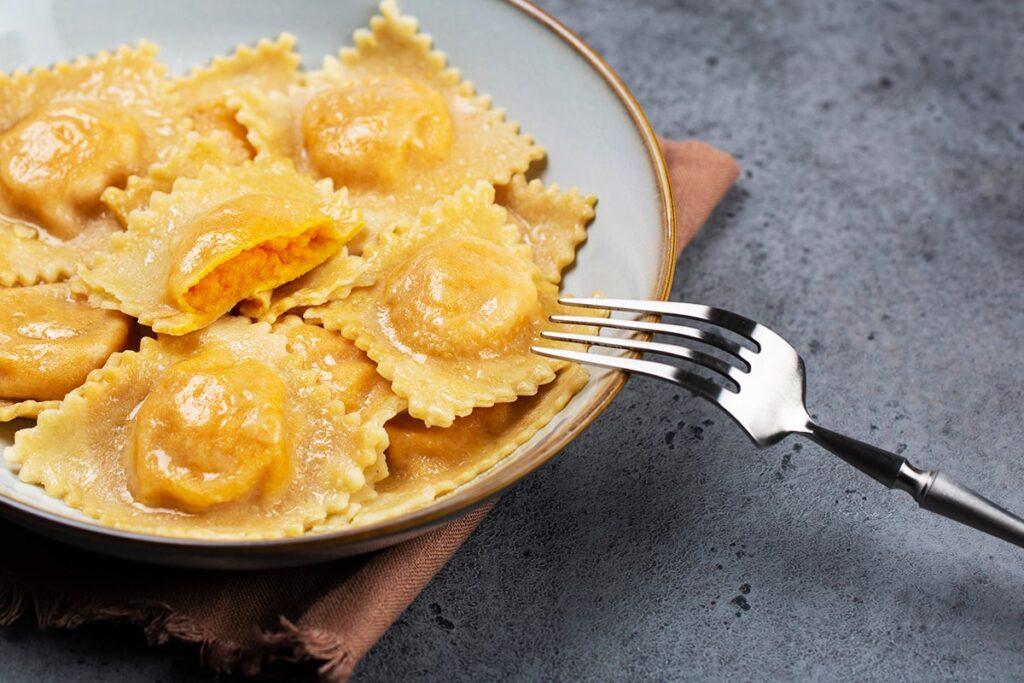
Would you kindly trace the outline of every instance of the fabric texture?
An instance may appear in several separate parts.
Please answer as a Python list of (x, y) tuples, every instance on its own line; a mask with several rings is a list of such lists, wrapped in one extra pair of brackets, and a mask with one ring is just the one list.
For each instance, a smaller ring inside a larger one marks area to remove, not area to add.
[[(21, 623), (31, 627), (73, 629), (86, 624), (115, 621), (139, 626), (153, 645), (175, 640), (198, 645), (202, 661), (216, 669), (251, 675), (279, 674), (289, 678), (297, 663), (315, 667), (324, 681), (345, 681), (359, 661), (475, 529), (494, 503), (489, 503), (429, 533), (374, 554), (306, 567), (256, 572), (233, 572), (175, 569), (116, 560), (52, 542), (8, 523), (0, 523), (4, 552), (0, 554), (0, 626)], [(676, 205), (678, 251), (691, 240), (738, 176), (739, 168), (733, 157), (703, 142), (662, 140)]]

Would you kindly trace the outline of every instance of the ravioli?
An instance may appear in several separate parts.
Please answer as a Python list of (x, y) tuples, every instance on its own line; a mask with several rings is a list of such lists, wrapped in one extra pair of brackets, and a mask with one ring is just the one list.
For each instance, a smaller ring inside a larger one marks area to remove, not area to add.
[(363, 272), (366, 263), (361, 257), (350, 254), (347, 247), (343, 247), (323, 263), (305, 274), (273, 290), (266, 290), (257, 294), (240, 305), (240, 313), (262, 321), (273, 322), (286, 313), (299, 308), (319, 305), (331, 300), (343, 299), (348, 296), (354, 284)]
[(187, 76), (173, 80), (173, 91), (181, 97), (187, 113), (192, 118), (196, 130), (205, 135), (220, 131), (227, 134), (226, 142), (233, 153), (239, 153), (251, 158), (255, 153), (247, 139), (247, 130), (235, 119), (236, 109), (228, 101), (229, 94), (236, 89), (251, 89), (266, 93), (284, 91), (301, 80), (301, 58), (295, 51), (295, 36), (283, 32), (273, 41), (264, 39), (255, 46), (239, 45), (231, 55), (215, 57), (209, 64), (192, 70)]
[(221, 168), (206, 165), (195, 179), (178, 178), (170, 194), (153, 194), (147, 209), (130, 213), (126, 232), (113, 235), (109, 252), (100, 256), (92, 267), (82, 269), (79, 274), (95, 304), (124, 311), (158, 332), (181, 335), (208, 325), (247, 297), (296, 278), (331, 256), (362, 227), (358, 214), (347, 205), (345, 191), (333, 191), (329, 180), (316, 182), (296, 172), (289, 160), (268, 160)]
[[(290, 33), (238, 48), (172, 79), (149, 42), (43, 69), (0, 75), (0, 422), (36, 417), (35, 427), (6, 426), (15, 443), (3, 452), (22, 480), (109, 526), (141, 533), (208, 539), (263, 539), (363, 526), (428, 505), (493, 467), (548, 425), (588, 380), (583, 368), (529, 352), (541, 330), (593, 331), (549, 323), (549, 316), (573, 310), (559, 304), (559, 285), (594, 217), (595, 197), (524, 176), (546, 153), (461, 75), (393, 0), (382, 0), (379, 13), (317, 71), (304, 73)], [(154, 331), (139, 338), (134, 320)]]
[[(366, 525), (426, 506), (487, 470), (509, 455), (545, 426), (588, 381), (588, 373), (580, 366), (570, 366), (561, 371), (555, 381), (541, 388), (536, 395), (519, 399), (515, 402), (474, 410), (470, 415), (456, 419), (452, 426), (444, 429), (426, 427), (423, 422), (403, 413), (385, 425), (390, 440), (387, 451), (388, 477), (376, 485), (377, 495), (362, 506), (352, 521), (353, 525)], [(330, 518), (327, 525), (338, 520)]]
[(556, 327), (546, 322), (547, 316), (560, 311), (557, 287), (543, 277), (530, 259), (530, 251), (504, 209), (494, 204), (494, 188), (482, 181), (422, 211), (414, 227), (380, 235), (364, 254), (368, 268), (347, 299), (307, 310), (305, 316), (349, 337), (378, 364), (378, 372), (391, 381), (394, 392), (409, 401), (408, 413), (432, 426), (447, 426), (473, 409), (535, 393), (538, 386), (551, 381), (564, 362), (531, 354), (529, 347), (542, 328)]
[(249, 158), (249, 154), (232, 143), (231, 134), (215, 130), (203, 135), (191, 131), (179, 147), (175, 148), (166, 160), (152, 164), (144, 174), (130, 177), (124, 188), (116, 187), (107, 188), (100, 197), (103, 202), (123, 226), (127, 226), (130, 212), (147, 207), (151, 197), (155, 192), (168, 193), (173, 189), (174, 181), (180, 177), (191, 178), (198, 176), (203, 167), (208, 165), (222, 167), (241, 164)]
[(109, 356), (127, 347), (132, 327), (130, 319), (119, 312), (91, 308), (83, 298), (74, 295), (66, 283), (0, 289), (0, 422), (20, 417), (35, 417), (41, 410), (53, 407), (69, 392), (82, 384), (91, 371), (103, 365)]
[(0, 218), (0, 287), (27, 286), (42, 282), (52, 283), (69, 276), (74, 272), (77, 262), (78, 245), (74, 243), (65, 243), (32, 226), (20, 222), (10, 221)]
[[(337, 333), (305, 322), (297, 316), (286, 316), (273, 326), (274, 330), (288, 337), (288, 349), (300, 359), (304, 367), (314, 370), (322, 383), (331, 388), (333, 397), (343, 402), (346, 411), (360, 414), (366, 423), (379, 430), (380, 439), (387, 440), (384, 424), (406, 408), (406, 402), (392, 391), (389, 383), (377, 373), (374, 363), (349, 340)], [(375, 496), (373, 485), (388, 476), (387, 465), (382, 451), (378, 460), (366, 473), (366, 486), (354, 495), (343, 517), (349, 519), (365, 502)]]
[(305, 322), (298, 316), (286, 316), (276, 323), (272, 329), (288, 338), (288, 350), (296, 355), (304, 366), (315, 371), (321, 381), (332, 389), (334, 398), (342, 401), (347, 412), (360, 412), (369, 421), (377, 422), (382, 425), (400, 412), (405, 409), (406, 402), (391, 391), (390, 383), (377, 373), (375, 364), (352, 341), (333, 331)]
[[(401, 15), (394, 2), (384, 1), (369, 28), (355, 32), (355, 47), (343, 49), (337, 58), (327, 57), (321, 71), (309, 73), (306, 87), (267, 93), (253, 90), (237, 93), (229, 100), (238, 111), (237, 118), (248, 130), (248, 139), (260, 155), (291, 157), (301, 170), (333, 179), (337, 185), (348, 187), (352, 203), (363, 211), (368, 229), (352, 245), (356, 255), (375, 234), (416, 218), (418, 210), (480, 179), (500, 185), (545, 155), (543, 150), (498, 111), (450, 66), (442, 53), (432, 50), (430, 37), (417, 31), (417, 20)], [(290, 300), (273, 306), (276, 316), (293, 307), (321, 304), (347, 286), (351, 271), (346, 262), (332, 261), (311, 282), (274, 296)]]
[(377, 462), (386, 444), (378, 429), (367, 428), (357, 414), (346, 414), (340, 402), (331, 400), (331, 392), (287, 350), (287, 340), (265, 325), (229, 317), (208, 328), (183, 337), (145, 338), (140, 351), (118, 354), (65, 399), (58, 410), (43, 412), (36, 427), (18, 432), (5, 458), (20, 466), (19, 477), (25, 482), (42, 484), (47, 492), (102, 522), (126, 530), (184, 537), (217, 538), (266, 538), (300, 534), (312, 524), (346, 508), (351, 495), (365, 485), (365, 470)]
[(525, 240), (531, 245), (532, 258), (546, 278), (556, 284), (560, 282), (563, 270), (575, 260), (576, 249), (586, 238), (586, 226), (595, 217), (594, 206), (597, 198), (592, 195), (582, 195), (575, 187), (564, 193), (554, 183), (546, 188), (538, 178), (528, 182), (522, 174), (516, 176), (506, 185), (496, 188), (496, 202), (507, 210), (521, 230)]
[(152, 163), (160, 159), (177, 144), (188, 127), (176, 98), (170, 94), (164, 66), (156, 61), (157, 47), (144, 42), (133, 48), (128, 47), (44, 69), (0, 75), (0, 214), (38, 225), (53, 236), (68, 241), (91, 229), (111, 228), (99, 199), (105, 188), (124, 184), (129, 176), (143, 172)]

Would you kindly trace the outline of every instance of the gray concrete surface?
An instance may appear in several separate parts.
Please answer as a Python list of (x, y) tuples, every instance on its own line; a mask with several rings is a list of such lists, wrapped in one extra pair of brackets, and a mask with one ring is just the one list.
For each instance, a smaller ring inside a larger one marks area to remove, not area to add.
[[(592, 43), (625, 78), (662, 134), (705, 138), (739, 155), (744, 177), (680, 264), (675, 297), (721, 305), (770, 323), (806, 351), (811, 408), (825, 423), (944, 468), (1018, 511), (1023, 510), (1024, 368), (1024, 4), (1017, 2), (849, 2), (817, 0), (623, 3), (612, 0), (552, 0), (544, 4)], [(1020, 551), (923, 513), (812, 446), (786, 442), (760, 453), (716, 410), (654, 382), (633, 380), (603, 417), (553, 462), (516, 487), (360, 666), (357, 679), (819, 679), (1006, 680), (1024, 677), (1024, 558)], [(8, 632), (0, 636), (0, 678), (12, 680), (189, 680), (204, 676), (188, 650), (146, 650), (129, 634), (101, 629), (77, 635)]]

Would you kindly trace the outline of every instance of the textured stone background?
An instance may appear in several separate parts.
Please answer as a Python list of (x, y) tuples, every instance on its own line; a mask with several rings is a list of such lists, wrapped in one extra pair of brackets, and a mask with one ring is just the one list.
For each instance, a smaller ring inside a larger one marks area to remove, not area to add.
[[(1023, 510), (1024, 374), (1024, 2), (852, 2), (815, 0), (627, 3), (610, 0), (552, 0), (543, 3), (600, 51), (630, 85), (662, 135), (702, 137), (740, 156), (745, 175), (681, 263), (674, 297), (725, 306), (771, 324), (806, 353), (811, 408), (826, 424), (901, 451), (923, 464), (938, 465), (1018, 511)], [(360, 678), (703, 678), (1007, 679), (1024, 677), (1024, 556), (1020, 551), (916, 510), (904, 495), (887, 492), (815, 447), (789, 441), (759, 452), (716, 410), (652, 381), (635, 380), (593, 426), (558, 458), (515, 488), (363, 663)], [(69, 680), (191, 680), (205, 675), (187, 649), (147, 650), (132, 635), (100, 628), (76, 635), (8, 632), (0, 636), (0, 679)]]

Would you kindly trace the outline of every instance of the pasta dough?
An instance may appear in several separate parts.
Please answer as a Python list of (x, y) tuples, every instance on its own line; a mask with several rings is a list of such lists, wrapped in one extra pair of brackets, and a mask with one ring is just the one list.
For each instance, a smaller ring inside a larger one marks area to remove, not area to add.
[(204, 136), (191, 131), (180, 147), (176, 148), (166, 160), (152, 164), (144, 174), (130, 177), (124, 188), (108, 187), (100, 198), (122, 224), (127, 227), (130, 211), (146, 208), (152, 195), (157, 192), (170, 193), (177, 178), (197, 178), (205, 165), (223, 167), (240, 164), (248, 159), (248, 154), (232, 143), (231, 134), (215, 130)]
[(251, 89), (262, 92), (273, 92), (285, 90), (290, 86), (300, 82), (300, 57), (295, 51), (295, 36), (282, 32), (275, 41), (262, 40), (254, 47), (240, 44), (231, 55), (216, 57), (209, 64), (192, 70), (187, 76), (174, 80), (172, 91), (180, 96), (187, 113), (200, 133), (206, 135), (216, 132), (226, 133), (226, 151), (250, 158), (255, 152), (247, 140), (247, 131), (236, 119), (236, 108), (229, 103), (229, 96), (232, 91), (240, 89)]
[(444, 429), (426, 427), (423, 422), (404, 413), (387, 423), (389, 442), (387, 453), (388, 477), (377, 484), (375, 497), (363, 505), (353, 521), (357, 525), (369, 524), (427, 505), (491, 468), (544, 427), (587, 382), (588, 374), (582, 367), (572, 366), (561, 371), (555, 381), (541, 388), (535, 396), (521, 398), (515, 402), (476, 409), (468, 416), (457, 418), (451, 427)]
[(156, 62), (156, 46), (141, 42), (137, 48), (128, 48), (42, 69), (0, 76), (0, 214), (38, 224), (54, 236), (65, 240), (74, 238), (94, 225), (102, 212), (99, 197), (106, 187), (124, 184), (129, 176), (144, 171), (151, 162), (161, 159), (180, 140), (188, 125), (175, 98), (169, 92), (164, 66)]
[[(360, 414), (367, 425), (378, 430), (378, 436), (383, 442), (387, 440), (384, 424), (406, 408), (406, 401), (394, 394), (388, 382), (377, 373), (374, 363), (349, 340), (337, 333), (318, 326), (305, 323), (298, 316), (287, 316), (274, 325), (274, 329), (288, 337), (288, 349), (298, 357), (304, 366), (316, 372), (321, 381), (333, 391), (332, 396), (344, 403), (346, 411)], [(348, 520), (368, 500), (375, 496), (374, 485), (388, 475), (383, 450), (375, 464), (367, 470), (365, 486), (355, 494), (344, 514), (337, 516)]]
[(42, 282), (50, 283), (69, 277), (74, 271), (82, 248), (81, 240), (65, 243), (32, 226), (20, 222), (10, 221), (0, 218), (0, 287), (27, 286)]
[(211, 323), (249, 295), (292, 280), (328, 258), (362, 226), (357, 214), (348, 207), (344, 191), (332, 192), (329, 180), (317, 183), (297, 173), (287, 160), (271, 160), (223, 168), (205, 166), (196, 179), (178, 179), (171, 193), (154, 195), (147, 210), (130, 213), (127, 231), (113, 236), (110, 251), (80, 274), (95, 304), (124, 311), (161, 333), (183, 334)]
[(35, 428), (18, 432), (6, 459), (20, 465), (19, 477), (26, 482), (42, 484), (48, 492), (103, 522), (123, 529), (168, 535), (216, 538), (262, 538), (298, 534), (330, 513), (344, 511), (353, 492), (365, 486), (365, 470), (377, 462), (386, 444), (378, 429), (367, 428), (357, 414), (346, 414), (341, 403), (330, 399), (331, 392), (287, 350), (287, 340), (264, 324), (252, 325), (242, 319), (230, 318), (185, 337), (144, 338), (141, 351), (121, 353), (65, 399), (58, 410), (44, 412)]
[(529, 348), (550, 314), (559, 312), (557, 287), (542, 277), (530, 258), (530, 248), (521, 239), (518, 229), (508, 222), (507, 212), (493, 203), (494, 189), (482, 181), (423, 211), (414, 227), (382, 235), (366, 251), (367, 269), (355, 290), (344, 300), (307, 311), (306, 316), (350, 338), (377, 363), (380, 374), (391, 381), (395, 393), (409, 400), (408, 413), (432, 426), (450, 426), (456, 416), (466, 415), (475, 407), (513, 401), (517, 396), (535, 394), (537, 387), (553, 380), (563, 362), (531, 354)]
[(596, 199), (593, 195), (584, 196), (575, 188), (562, 193), (556, 184), (546, 188), (538, 178), (528, 182), (522, 174), (514, 177), (509, 184), (497, 188), (496, 202), (508, 210), (510, 216), (520, 228), (524, 238), (531, 246), (532, 258), (546, 278), (556, 284), (560, 282), (563, 270), (575, 260), (576, 249), (586, 238), (586, 226), (593, 218)]
[(73, 295), (66, 284), (43, 284), (29, 287), (0, 289), (0, 421), (37, 415), (42, 409), (52, 407), (69, 392), (82, 384), (89, 372), (103, 365), (110, 355), (126, 347), (131, 329), (131, 320), (118, 312), (93, 309), (83, 299)]

